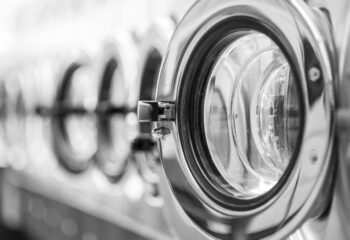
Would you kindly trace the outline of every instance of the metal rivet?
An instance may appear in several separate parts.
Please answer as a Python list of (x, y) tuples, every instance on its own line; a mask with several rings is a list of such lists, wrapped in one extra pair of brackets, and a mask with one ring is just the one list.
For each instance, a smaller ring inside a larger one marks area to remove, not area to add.
[(309, 79), (314, 82), (318, 81), (320, 79), (321, 75), (320, 70), (318, 68), (314, 67), (312, 67), (309, 71)]
[(169, 134), (170, 134), (170, 130), (168, 128), (162, 127), (158, 127), (152, 130), (152, 135), (154, 138), (158, 138), (159, 139), (164, 137)]
[(313, 149), (312, 151), (311, 149), (310, 158), (312, 162), (313, 163), (314, 163), (318, 160), (318, 156), (316, 150)]

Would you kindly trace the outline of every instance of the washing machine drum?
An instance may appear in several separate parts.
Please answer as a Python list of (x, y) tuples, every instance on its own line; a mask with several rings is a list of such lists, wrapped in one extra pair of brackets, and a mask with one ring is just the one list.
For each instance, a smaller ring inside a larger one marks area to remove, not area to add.
[[(334, 76), (333, 47), (327, 17), (320, 11), (313, 10), (301, 0), (292, 2), (275, 0), (262, 1), (254, 0), (243, 1), (229, 0), (222, 1), (204, 0), (196, 3), (183, 18), (174, 34), (160, 72), (156, 101), (140, 101), (138, 112), (140, 121), (157, 121), (157, 126), (152, 132), (159, 137), (165, 177), (162, 191), (165, 198), (171, 199), (170, 194), (175, 198), (165, 202), (170, 220), (181, 239), (188, 238), (187, 228), (196, 237), (244, 239), (282, 239), (288, 236), (307, 219), (322, 214), (329, 201), (327, 194), (334, 164), (331, 157), (334, 129), (332, 118), (334, 106), (332, 83)], [(189, 222), (190, 227), (186, 228), (182, 222)]]

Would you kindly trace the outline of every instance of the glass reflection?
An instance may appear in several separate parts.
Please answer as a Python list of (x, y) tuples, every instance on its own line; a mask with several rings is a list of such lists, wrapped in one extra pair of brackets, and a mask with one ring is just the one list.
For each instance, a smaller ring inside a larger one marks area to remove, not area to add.
[(205, 133), (209, 150), (211, 154), (213, 162), (223, 179), (218, 183), (237, 198), (247, 199), (254, 198), (270, 190), (279, 180), (290, 162), (296, 146), (299, 133), (300, 117), (300, 104), (294, 78), (287, 60), (280, 48), (266, 35), (253, 31), (247, 31), (243, 36), (239, 35), (220, 55), (211, 73), (204, 103), (204, 119)]

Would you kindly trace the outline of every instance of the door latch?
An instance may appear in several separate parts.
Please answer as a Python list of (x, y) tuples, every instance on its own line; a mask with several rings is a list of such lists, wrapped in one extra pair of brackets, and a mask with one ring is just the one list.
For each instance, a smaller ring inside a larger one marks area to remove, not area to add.
[(175, 121), (175, 103), (173, 102), (169, 102), (147, 101), (139, 101), (137, 110), (139, 123), (140, 122), (147, 122), (168, 121)]

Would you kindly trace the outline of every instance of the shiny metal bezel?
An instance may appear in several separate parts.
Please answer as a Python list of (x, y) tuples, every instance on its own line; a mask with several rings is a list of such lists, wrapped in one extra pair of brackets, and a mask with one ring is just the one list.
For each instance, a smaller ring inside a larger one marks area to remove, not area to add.
[[(226, 208), (209, 198), (193, 176), (186, 161), (185, 155), (180, 137), (179, 120), (178, 115), (175, 122), (158, 122), (157, 126), (169, 128), (171, 133), (160, 140), (163, 166), (172, 191), (181, 207), (181, 211), (199, 225), (204, 237), (209, 233), (212, 237), (220, 237), (244, 230), (251, 238), (261, 238), (269, 236), (269, 239), (280, 239), (285, 237), (298, 227), (309, 217), (317, 215), (317, 209), (328, 200), (319, 197), (323, 191), (327, 190), (331, 180), (332, 168), (334, 164), (331, 160), (334, 131), (333, 121), (334, 103), (333, 82), (335, 77), (334, 68), (334, 50), (328, 26), (322, 19), (317, 19), (311, 9), (303, 1), (292, 1), (270, 0), (266, 1), (250, 0), (246, 1), (234, 0), (216, 1), (212, 0), (198, 1), (182, 20), (175, 32), (161, 70), (156, 101), (162, 102), (175, 102), (178, 114), (182, 105), (178, 105), (180, 97), (180, 90), (185, 77), (188, 62), (192, 55), (194, 50), (206, 33), (218, 23), (230, 18), (243, 17), (251, 19), (263, 25), (286, 47), (290, 60), (294, 65), (295, 71), (300, 85), (303, 104), (305, 109), (304, 128), (300, 149), (293, 168), (285, 183), (274, 196), (261, 205), (253, 209), (241, 211)], [(321, 83), (317, 85), (318, 93), (316, 97), (312, 94), (315, 87), (308, 77), (309, 69), (305, 69), (306, 53), (310, 50), (314, 52), (322, 75)], [(215, 222), (225, 226), (214, 230), (207, 226), (209, 221)], [(175, 207), (169, 202), (167, 208)], [(277, 229), (280, 230), (271, 236)]]
[[(142, 90), (143, 92), (145, 87), (154, 92), (153, 98), (155, 97), (155, 93), (158, 75), (153, 79), (147, 79), (147, 83), (143, 82), (145, 72), (150, 60), (151, 55), (155, 50), (159, 55), (161, 62), (164, 57), (170, 40), (175, 28), (175, 23), (173, 19), (162, 17), (164, 18), (159, 18), (154, 21), (144, 35), (142, 39), (141, 45), (139, 50), (140, 54), (140, 59), (141, 65), (138, 78), (138, 99), (141, 100)], [(154, 145), (153, 149), (147, 150), (134, 150), (133, 155), (138, 171), (145, 182), (152, 185), (160, 183), (158, 174), (148, 167), (147, 163), (151, 161), (155, 162), (159, 162), (159, 152), (157, 147), (156, 140), (152, 137), (151, 132), (142, 131), (140, 124), (139, 127), (139, 134), (137, 138), (142, 141), (147, 141), (154, 142)], [(152, 203), (159, 202), (159, 199), (155, 201), (151, 200)], [(158, 188), (158, 186), (150, 186), (153, 188)], [(152, 123), (146, 123), (152, 126)], [(159, 64), (159, 71), (160, 69), (160, 63)], [(160, 196), (154, 196), (157, 198)]]

